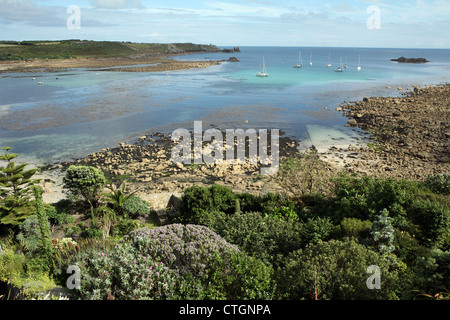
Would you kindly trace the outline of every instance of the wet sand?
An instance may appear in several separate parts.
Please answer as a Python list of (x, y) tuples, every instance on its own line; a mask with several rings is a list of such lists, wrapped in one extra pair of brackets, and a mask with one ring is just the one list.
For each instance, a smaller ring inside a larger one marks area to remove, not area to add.
[[(102, 68), (103, 72), (105, 67), (107, 71), (126, 72), (159, 72), (197, 68), (205, 68), (210, 66), (219, 64), (225, 60), (191, 61), (179, 61), (170, 58), (180, 54), (172, 54), (170, 55), (141, 55), (137, 57), (121, 58), (89, 58), (69, 59), (47, 60), (17, 61), (6, 61), (0, 62), (0, 73), (15, 73), (38, 72), (54, 72), (66, 69), (81, 68), (85, 68), (94, 70)], [(150, 65), (153, 66), (135, 67), (129, 67), (127, 66)], [(126, 66), (127, 68), (121, 68)]]

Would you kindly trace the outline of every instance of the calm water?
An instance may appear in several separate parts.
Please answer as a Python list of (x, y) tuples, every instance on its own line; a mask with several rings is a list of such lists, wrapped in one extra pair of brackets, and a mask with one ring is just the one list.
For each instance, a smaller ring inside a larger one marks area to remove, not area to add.
[[(251, 128), (282, 129), (287, 135), (295, 137), (305, 146), (353, 141), (360, 132), (344, 127), (347, 119), (334, 110), (337, 104), (347, 101), (361, 100), (365, 96), (393, 96), (399, 94), (397, 87), (409, 88), (414, 84), (436, 84), (450, 81), (450, 50), (410, 49), (307, 48), (288, 47), (241, 47), (242, 52), (230, 54), (218, 53), (208, 53), (177, 57), (182, 60), (227, 59), (234, 55), (240, 62), (228, 62), (205, 69), (155, 73), (138, 73), (74, 70), (51, 73), (21, 74), (0, 74), (0, 145), (8, 144), (24, 158), (43, 163), (56, 162), (82, 156), (125, 141), (131, 141), (141, 135), (157, 131), (168, 133), (177, 128), (192, 128), (194, 120), (204, 120), (204, 130), (210, 127), (218, 127), (224, 129)], [(432, 62), (425, 64), (397, 64), (389, 60), (400, 57), (424, 57)], [(255, 74), (261, 70), (264, 56), (269, 78), (258, 78)], [(334, 68), (342, 64), (349, 65), (342, 73), (334, 72)], [(303, 69), (292, 68), (299, 60), (299, 50), (302, 57)], [(362, 70), (356, 70), (360, 56)], [(333, 65), (327, 69), (328, 60)], [(312, 56), (312, 66), (308, 65)]]

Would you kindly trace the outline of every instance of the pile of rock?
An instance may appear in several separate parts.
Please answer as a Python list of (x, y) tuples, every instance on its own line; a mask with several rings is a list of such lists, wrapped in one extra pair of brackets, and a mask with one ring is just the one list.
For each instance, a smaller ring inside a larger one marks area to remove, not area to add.
[(413, 90), (404, 93), (399, 97), (377, 97), (365, 98), (361, 101), (349, 103), (340, 106), (345, 116), (349, 118), (348, 126), (357, 126), (372, 135), (374, 143), (365, 148), (360, 148), (355, 151), (359, 153), (358, 160), (347, 164), (350, 170), (372, 174), (393, 176), (400, 178), (423, 179), (430, 175), (446, 172), (450, 172), (450, 84), (420, 87), (415, 86)]

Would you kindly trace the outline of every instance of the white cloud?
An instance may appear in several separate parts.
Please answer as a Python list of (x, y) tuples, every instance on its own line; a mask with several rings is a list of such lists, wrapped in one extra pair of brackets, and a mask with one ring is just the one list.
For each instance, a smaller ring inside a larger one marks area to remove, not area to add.
[(90, 1), (95, 8), (104, 9), (122, 9), (139, 8), (143, 8), (143, 6), (140, 0), (90, 0)]

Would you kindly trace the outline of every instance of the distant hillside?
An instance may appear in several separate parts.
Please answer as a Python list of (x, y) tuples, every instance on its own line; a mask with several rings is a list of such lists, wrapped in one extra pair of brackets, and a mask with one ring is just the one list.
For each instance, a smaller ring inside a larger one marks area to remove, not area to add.
[(216, 52), (221, 51), (217, 46), (187, 43), (156, 44), (144, 43), (118, 42), (78, 40), (64, 40), (62, 41), (0, 41), (0, 60), (17, 60), (40, 59), (59, 59), (82, 58), (111, 57), (126, 57), (145, 54), (168, 54), (198, 52)]

